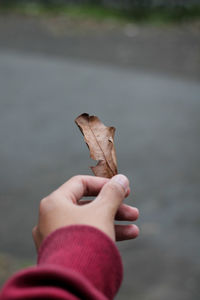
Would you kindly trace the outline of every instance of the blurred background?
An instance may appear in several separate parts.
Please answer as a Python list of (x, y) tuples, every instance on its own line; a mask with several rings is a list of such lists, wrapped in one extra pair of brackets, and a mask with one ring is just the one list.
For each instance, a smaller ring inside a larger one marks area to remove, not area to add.
[(122, 286), (116, 299), (121, 300), (135, 299), (140, 300), (197, 300), (200, 293), (200, 241), (199, 237), (200, 221), (200, 157), (200, 137), (200, 1), (167, 0), (150, 1), (118, 0), (86, 1), (1, 1), (0, 10), (0, 172), (0, 285), (16, 270), (35, 263), (36, 255), (30, 232), (36, 222), (39, 201), (72, 176), (78, 174), (92, 174), (88, 166), (95, 164), (89, 157), (89, 152), (74, 121), (77, 116), (84, 112), (97, 115), (107, 126), (116, 126), (116, 148), (120, 173), (128, 175), (133, 191), (127, 201), (140, 209), (140, 220), (136, 222), (140, 227), (141, 233), (138, 239), (118, 244), (123, 259), (125, 276)]

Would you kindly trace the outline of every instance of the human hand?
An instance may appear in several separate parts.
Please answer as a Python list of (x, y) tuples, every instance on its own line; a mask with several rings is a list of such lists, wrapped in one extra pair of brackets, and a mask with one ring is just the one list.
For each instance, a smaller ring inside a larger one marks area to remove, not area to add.
[[(50, 233), (59, 228), (71, 225), (87, 225), (92, 226), (102, 231), (110, 237), (113, 241), (117, 240), (118, 241), (132, 239), (138, 236), (139, 230), (136, 225), (115, 225), (113, 220), (130, 221), (135, 221), (138, 217), (139, 213), (137, 208), (126, 205), (122, 203), (125, 197), (129, 195), (130, 191), (128, 179), (123, 175), (117, 175), (110, 179), (98, 177), (77, 175), (77, 176), (73, 177), (48, 196), (41, 200), (40, 204), (38, 225), (33, 228), (33, 237), (37, 250), (38, 250), (42, 242)], [(84, 201), (80, 201), (83, 196), (97, 196), (96, 199), (83, 205)]]

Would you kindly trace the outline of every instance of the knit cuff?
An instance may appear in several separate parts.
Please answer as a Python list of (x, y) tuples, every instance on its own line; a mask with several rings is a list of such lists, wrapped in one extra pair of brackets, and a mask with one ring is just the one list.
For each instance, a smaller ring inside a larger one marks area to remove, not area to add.
[(92, 226), (80, 225), (73, 225), (71, 226), (63, 227), (53, 232), (45, 239), (40, 248), (38, 256), (38, 265), (56, 265), (66, 269), (72, 269), (87, 279), (100, 291), (110, 299), (114, 297), (121, 284), (123, 269), (120, 255), (117, 248), (114, 243), (106, 234)]

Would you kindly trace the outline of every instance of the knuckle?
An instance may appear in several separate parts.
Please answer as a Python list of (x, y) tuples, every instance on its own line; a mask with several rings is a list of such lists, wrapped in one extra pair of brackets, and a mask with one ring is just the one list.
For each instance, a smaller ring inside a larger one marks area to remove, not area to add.
[(40, 206), (39, 207), (40, 213), (46, 210), (47, 204), (48, 206), (49, 199), (50, 198), (47, 197), (43, 198), (40, 202)]
[(59, 207), (59, 202), (58, 200), (60, 199), (61, 195), (62, 194), (60, 190), (56, 190), (54, 191), (48, 196), (43, 198), (40, 202), (39, 210), (40, 214), (42, 214), (48, 211), (57, 207), (58, 205)]
[(71, 181), (77, 181), (75, 182), (79, 181), (77, 182), (81, 181), (83, 176), (81, 175), (77, 175), (73, 176), (70, 180)]
[(54, 202), (54, 197), (51, 196), (53, 195), (49, 195), (49, 196), (44, 198), (40, 201), (40, 205), (39, 209), (40, 213), (45, 213), (49, 208), (50, 205), (51, 207)]
[(109, 187), (111, 192), (114, 194), (121, 195), (119, 196), (124, 197), (125, 192), (122, 186), (114, 182), (110, 182)]
[(47, 200), (51, 203), (57, 203), (57, 199), (61, 196), (61, 192), (58, 188), (57, 190), (53, 191), (48, 197), (49, 200)]

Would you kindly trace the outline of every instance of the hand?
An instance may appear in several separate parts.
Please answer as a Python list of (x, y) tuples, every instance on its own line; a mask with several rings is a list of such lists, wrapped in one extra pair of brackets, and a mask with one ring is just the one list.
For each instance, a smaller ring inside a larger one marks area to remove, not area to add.
[[(114, 220), (129, 221), (135, 221), (138, 217), (139, 213), (137, 208), (122, 204), (124, 198), (128, 196), (130, 192), (129, 183), (128, 179), (123, 175), (117, 175), (110, 179), (98, 177), (78, 175), (72, 178), (40, 202), (38, 225), (33, 228), (33, 238), (38, 250), (42, 242), (50, 233), (59, 228), (66, 226), (80, 224), (93, 226), (107, 234), (113, 241), (117, 240), (117, 241), (135, 238), (139, 233), (139, 228), (135, 225), (114, 225)], [(80, 201), (83, 196), (97, 196), (96, 199), (90, 202)], [(86, 204), (82, 205), (85, 202)]]

